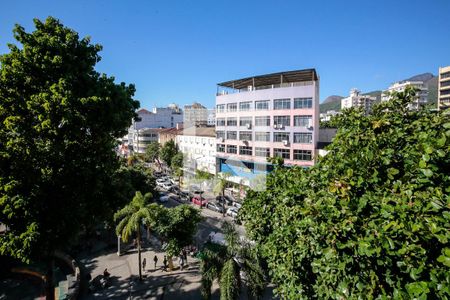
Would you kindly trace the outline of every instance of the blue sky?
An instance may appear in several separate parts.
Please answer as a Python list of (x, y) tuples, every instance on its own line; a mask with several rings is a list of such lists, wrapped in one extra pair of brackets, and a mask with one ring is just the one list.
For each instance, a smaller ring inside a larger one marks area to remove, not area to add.
[(95, 0), (61, 1), (12, 0), (3, 2), (0, 12), (0, 53), (8, 52), (6, 43), (13, 42), (12, 29), (15, 23), (19, 23), (29, 31), (33, 30), (32, 19), (36, 17), (42, 19), (50, 15), (58, 18), (67, 26), (79, 32), (81, 36), (91, 35), (93, 42), (103, 44), (102, 59), (96, 70), (115, 76), (117, 80), (135, 84), (137, 89), (136, 99), (140, 100), (142, 107), (164, 106), (172, 102), (183, 104), (199, 101), (213, 108), (215, 100), (216, 83), (253, 75), (307, 68), (316, 68), (321, 79), (321, 99), (333, 94), (347, 95), (350, 88), (357, 87), (364, 92), (386, 88), (390, 83), (419, 73), (430, 72), (436, 74), (439, 66), (450, 65), (450, 1), (446, 0), (385, 0), (273, 1), (227, 1), (223, 0), (195, 1), (129, 1)]

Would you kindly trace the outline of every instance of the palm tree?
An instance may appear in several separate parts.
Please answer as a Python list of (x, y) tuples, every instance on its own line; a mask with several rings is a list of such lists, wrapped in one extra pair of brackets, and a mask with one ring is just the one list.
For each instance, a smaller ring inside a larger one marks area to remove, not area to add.
[(244, 281), (248, 290), (249, 296), (257, 299), (261, 298), (266, 285), (264, 272), (259, 258), (254, 249), (247, 243), (241, 242), (235, 228), (232, 224), (225, 222), (223, 226), (226, 245), (221, 245), (208, 242), (202, 252), (201, 257), (202, 289), (202, 295), (204, 299), (210, 299), (212, 283), (217, 279), (220, 287), (220, 300), (231, 300), (238, 299), (241, 291), (241, 282)]
[(229, 173), (218, 173), (215, 179), (217, 180), (215, 185), (213, 189), (214, 194), (219, 195), (220, 195), (221, 193), (223, 202), (222, 203), (223, 213), (223, 217), (225, 217), (225, 199), (224, 195), (225, 189), (227, 186), (227, 180), (230, 175)]
[(121, 236), (121, 237), (124, 242), (128, 242), (129, 238), (134, 234), (136, 235), (138, 251), (139, 275), (139, 279), (142, 280), (141, 265), (141, 225), (146, 224), (147, 226), (154, 217), (158, 210), (158, 205), (155, 203), (149, 204), (150, 199), (152, 199), (152, 194), (148, 193), (144, 196), (138, 190), (130, 203), (118, 211), (114, 215), (114, 221), (120, 221), (116, 228), (116, 234)]

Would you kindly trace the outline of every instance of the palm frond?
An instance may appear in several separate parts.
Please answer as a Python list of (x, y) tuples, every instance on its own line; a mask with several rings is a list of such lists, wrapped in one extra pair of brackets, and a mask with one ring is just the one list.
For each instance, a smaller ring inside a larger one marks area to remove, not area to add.
[(226, 260), (220, 274), (220, 279), (219, 283), (220, 287), (220, 300), (233, 300), (238, 299), (240, 292), (241, 285), (240, 280), (239, 268), (233, 258)]

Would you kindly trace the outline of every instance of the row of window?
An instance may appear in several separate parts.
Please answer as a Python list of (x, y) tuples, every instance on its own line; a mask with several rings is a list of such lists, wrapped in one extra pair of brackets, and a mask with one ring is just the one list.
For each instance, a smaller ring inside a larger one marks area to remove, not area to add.
[[(247, 101), (239, 103), (239, 111), (249, 111), (253, 109), (258, 110), (270, 110), (270, 100), (260, 100), (258, 101)], [(312, 98), (293, 98), (293, 109), (301, 109), (312, 108)], [(287, 109), (291, 109), (292, 102), (290, 98), (284, 99), (277, 99), (273, 100), (273, 107), (272, 109), (276, 110)], [(238, 103), (230, 103), (226, 104), (221, 104), (216, 106), (217, 113), (230, 112), (234, 112), (238, 111)]]
[[(297, 143), (310, 144), (312, 143), (312, 133), (308, 132), (294, 132), (293, 135), (293, 143)], [(216, 137), (229, 140), (237, 140), (238, 135), (237, 131), (216, 131)], [(277, 142), (290, 141), (290, 132), (273, 132), (273, 142)], [(270, 142), (270, 132), (255, 132), (255, 141)], [(251, 131), (239, 131), (239, 140), (244, 140), (251, 141), (253, 140), (253, 136)]]
[[(293, 149), (293, 160), (308, 161), (312, 160), (312, 150), (305, 150)], [(238, 153), (238, 147), (235, 145), (217, 144), (217, 152), (223, 153), (236, 154)], [(273, 155), (277, 157), (281, 157), (285, 159), (291, 159), (291, 153), (290, 149), (273, 148)], [(254, 155), (260, 157), (270, 157), (270, 148), (260, 147), (254, 147)], [(239, 154), (244, 155), (253, 156), (253, 148), (248, 146), (239, 146)]]
[[(293, 126), (304, 127), (308, 127), (312, 126), (312, 115), (297, 115), (293, 116)], [(227, 118), (216, 118), (216, 126), (237, 126), (238, 122), (237, 117), (231, 117)], [(287, 115), (281, 116), (273, 116), (273, 125), (291, 126), (291, 116)], [(271, 126), (271, 120), (270, 116), (256, 116), (254, 122), (255, 126)], [(239, 117), (239, 126), (252, 126), (253, 122), (252, 117)]]
[(441, 79), (450, 78), (450, 72), (446, 72), (441, 74), (440, 73)]
[(441, 90), (440, 92), (440, 96), (449, 95), (450, 95), (450, 90)]
[(440, 83), (440, 87), (445, 87), (450, 86), (450, 81), (445, 81)]

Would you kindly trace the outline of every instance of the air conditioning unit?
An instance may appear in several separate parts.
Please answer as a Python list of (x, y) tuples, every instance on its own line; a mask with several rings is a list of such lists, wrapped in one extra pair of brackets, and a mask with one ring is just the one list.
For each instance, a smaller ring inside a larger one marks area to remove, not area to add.
[(309, 130), (313, 130), (313, 126), (310, 125), (306, 128)]
[(249, 123), (247, 123), (246, 126), (247, 129), (251, 129), (251, 124)]
[(220, 142), (224, 142), (224, 138), (222, 137), (220, 137), (219, 140)]
[(289, 144), (289, 140), (284, 140), (282, 141), (284, 146), (290, 145)]
[(278, 124), (277, 128), (279, 129), (283, 129), (284, 127), (284, 125), (282, 124)]
[(253, 89), (253, 87), (252, 86), (248, 86), (248, 91), (252, 91)]
[(248, 144), (248, 140), (243, 140), (243, 143), (247, 145)]
[(277, 129), (278, 128), (278, 124), (274, 124), (273, 127), (275, 129)]

